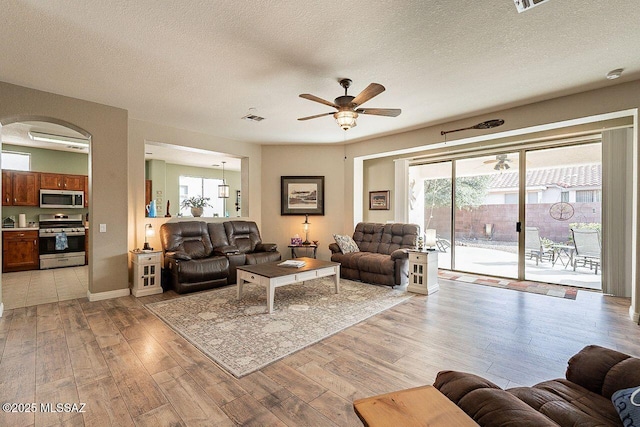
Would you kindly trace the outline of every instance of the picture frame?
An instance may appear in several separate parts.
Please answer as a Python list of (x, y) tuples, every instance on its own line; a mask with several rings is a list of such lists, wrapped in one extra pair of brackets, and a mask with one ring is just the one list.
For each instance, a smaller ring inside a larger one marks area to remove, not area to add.
[(324, 215), (324, 176), (281, 176), (281, 215)]
[(386, 190), (382, 191), (369, 191), (369, 210), (390, 210), (390, 190)]

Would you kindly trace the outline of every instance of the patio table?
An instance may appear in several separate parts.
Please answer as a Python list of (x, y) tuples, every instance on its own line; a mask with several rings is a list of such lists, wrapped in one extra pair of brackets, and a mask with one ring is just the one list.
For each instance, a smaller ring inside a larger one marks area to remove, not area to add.
[(552, 264), (554, 267), (556, 263), (559, 259), (565, 270), (569, 265), (573, 265), (575, 249), (575, 245), (553, 244), (551, 247), (553, 251), (553, 259)]

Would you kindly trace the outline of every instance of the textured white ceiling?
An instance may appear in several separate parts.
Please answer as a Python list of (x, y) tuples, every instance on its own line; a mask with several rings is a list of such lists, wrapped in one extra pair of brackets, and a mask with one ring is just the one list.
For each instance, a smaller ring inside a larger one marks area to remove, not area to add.
[[(403, 0), (243, 1), (71, 0), (26, 0), (3, 2), (1, 11), (0, 80), (127, 109), (130, 117), (233, 139), (258, 143), (341, 143), (411, 129), (475, 114), (640, 78), (640, 8), (637, 0), (553, 0), (518, 15), (512, 0), (413, 1)], [(329, 107), (297, 97), (306, 92), (331, 101), (343, 92), (337, 81), (345, 76), (354, 80), (350, 94), (355, 95), (373, 81), (385, 85), (387, 90), (364, 105), (370, 107), (403, 109), (399, 118), (360, 116), (357, 127), (344, 133), (330, 116), (302, 122), (296, 118), (332, 111)], [(623, 77), (613, 83), (603, 76), (613, 68), (626, 68)], [(257, 123), (240, 120), (250, 109), (267, 120)]]

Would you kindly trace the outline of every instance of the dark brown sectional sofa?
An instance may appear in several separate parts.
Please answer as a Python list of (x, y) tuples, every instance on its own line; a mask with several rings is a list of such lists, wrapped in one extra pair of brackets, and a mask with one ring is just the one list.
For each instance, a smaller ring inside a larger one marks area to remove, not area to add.
[(592, 345), (584, 348), (569, 360), (565, 379), (556, 379), (540, 383), (531, 387), (520, 387), (503, 390), (488, 380), (472, 374), (453, 371), (443, 371), (438, 374), (434, 386), (483, 427), (535, 427), (556, 426), (579, 427), (627, 426), (636, 424), (623, 423), (611, 399), (612, 395), (619, 390), (640, 386), (640, 359), (614, 350)]
[(367, 283), (394, 286), (406, 285), (408, 281), (408, 249), (415, 249), (420, 226), (414, 224), (392, 223), (385, 224), (361, 222), (356, 225), (352, 238), (359, 248), (359, 252), (342, 253), (339, 246), (335, 243), (330, 244), (328, 248), (332, 251), (331, 260), (341, 264), (341, 278), (361, 281)]
[(183, 221), (185, 222), (166, 223), (161, 226), (160, 236), (164, 254), (163, 283), (165, 288), (171, 288), (180, 293), (199, 291), (219, 286), (236, 283), (236, 267), (248, 264), (257, 264), (281, 260), (276, 244), (263, 243), (256, 223), (251, 221), (229, 221), (221, 223), (208, 223), (201, 221)]

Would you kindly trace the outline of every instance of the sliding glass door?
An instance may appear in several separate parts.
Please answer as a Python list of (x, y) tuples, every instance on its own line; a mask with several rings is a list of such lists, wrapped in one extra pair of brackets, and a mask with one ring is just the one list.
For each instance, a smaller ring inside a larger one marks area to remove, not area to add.
[(602, 151), (601, 142), (571, 146), (527, 151), (526, 155), (527, 173), (526, 177), (525, 238), (525, 278), (529, 280), (583, 287), (602, 290), (601, 276), (602, 173)]
[(510, 152), (457, 160), (455, 164), (455, 243), (455, 269), (460, 271), (512, 278), (518, 278), (518, 234), (516, 230), (518, 219), (518, 209), (519, 157), (518, 153)]
[(518, 235), (515, 228), (518, 218), (518, 153), (505, 153), (501, 154), (410, 166), (409, 171), (409, 221), (421, 225), (422, 230), (435, 229), (437, 236), (436, 247), (439, 252), (439, 268), (516, 278), (518, 274)]
[(435, 229), (437, 236), (436, 247), (439, 252), (439, 268), (477, 274), (601, 289), (601, 251), (602, 149), (600, 141), (549, 148), (524, 148), (517, 151), (492, 153), (479, 156), (469, 156), (443, 161), (409, 166), (409, 221), (420, 225), (422, 230)]

